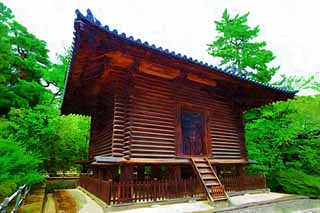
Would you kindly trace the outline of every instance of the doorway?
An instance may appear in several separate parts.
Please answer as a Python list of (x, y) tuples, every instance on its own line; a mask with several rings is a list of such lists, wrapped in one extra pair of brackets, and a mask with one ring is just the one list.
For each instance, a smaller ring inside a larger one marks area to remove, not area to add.
[(183, 155), (194, 156), (198, 156), (206, 154), (205, 139), (205, 123), (204, 114), (201, 112), (182, 109), (181, 112), (181, 121), (182, 143), (182, 151)]

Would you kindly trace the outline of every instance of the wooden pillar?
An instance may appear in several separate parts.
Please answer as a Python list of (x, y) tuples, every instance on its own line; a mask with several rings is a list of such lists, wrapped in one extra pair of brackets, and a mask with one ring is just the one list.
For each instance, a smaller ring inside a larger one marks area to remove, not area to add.
[(155, 180), (155, 179), (159, 180), (160, 176), (160, 165), (152, 165), (151, 170), (151, 179)]
[(104, 175), (103, 176), (104, 170), (104, 168), (102, 167), (98, 167), (98, 177), (101, 181), (102, 180)]
[(104, 180), (108, 180), (112, 179), (113, 181), (113, 175), (112, 166), (107, 166), (109, 167), (104, 168), (103, 174), (103, 178)]
[(98, 172), (99, 172), (98, 168), (100, 168), (95, 166), (92, 168), (93, 172), (93, 176), (94, 178), (98, 178), (99, 176)]
[(120, 171), (120, 165), (116, 165), (111, 167), (112, 179), (113, 181), (117, 181), (117, 183), (120, 179), (119, 169)]
[(236, 169), (237, 174), (235, 175), (240, 176), (245, 175), (245, 169), (246, 165), (238, 165), (237, 164)]
[(132, 201), (133, 193), (133, 187), (134, 186), (130, 185), (133, 179), (133, 165), (122, 165), (121, 167), (120, 182), (118, 190), (118, 195), (120, 202), (128, 203), (128, 202)]
[(144, 166), (139, 165), (137, 168), (137, 178), (139, 181), (144, 180)]
[(181, 167), (178, 165), (172, 165), (174, 166), (169, 166), (169, 181), (173, 181), (175, 186), (175, 194), (179, 193), (178, 183), (181, 181)]
[(181, 180), (181, 167), (179, 165), (175, 165), (173, 166), (169, 166), (169, 179), (172, 180), (178, 181)]
[(120, 181), (131, 181), (133, 178), (132, 179), (133, 175), (133, 166), (131, 165), (125, 165), (121, 166), (121, 168)]

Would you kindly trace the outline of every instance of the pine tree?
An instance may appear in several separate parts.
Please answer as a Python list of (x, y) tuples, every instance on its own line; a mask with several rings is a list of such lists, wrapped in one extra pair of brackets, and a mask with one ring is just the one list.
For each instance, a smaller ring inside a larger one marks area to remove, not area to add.
[(271, 51), (265, 49), (266, 45), (266, 42), (256, 42), (256, 38), (258, 37), (260, 31), (259, 26), (253, 28), (247, 25), (248, 13), (242, 16), (238, 15), (232, 18), (226, 9), (220, 21), (215, 21), (216, 27), (218, 34), (213, 42), (209, 44), (208, 53), (214, 57), (218, 57), (221, 58), (220, 65), (240, 75), (248, 77), (263, 82), (269, 82), (279, 68), (280, 67), (269, 67), (268, 64), (276, 58)]
[(23, 26), (14, 20), (14, 16), (9, 8), (0, 2), (0, 64), (0, 115), (8, 113), (11, 107), (34, 107), (40, 102), (41, 96), (46, 90), (41, 83), (44, 73), (51, 65), (48, 56), (48, 52), (45, 42), (37, 38), (32, 34)]

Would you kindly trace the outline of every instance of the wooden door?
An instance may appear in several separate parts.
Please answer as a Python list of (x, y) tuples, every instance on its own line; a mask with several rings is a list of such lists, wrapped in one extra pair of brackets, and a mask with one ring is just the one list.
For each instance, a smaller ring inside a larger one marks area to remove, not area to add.
[(197, 156), (206, 154), (205, 147), (205, 123), (204, 114), (201, 112), (194, 111), (182, 109), (181, 112), (181, 121), (182, 143), (182, 151), (183, 155)]

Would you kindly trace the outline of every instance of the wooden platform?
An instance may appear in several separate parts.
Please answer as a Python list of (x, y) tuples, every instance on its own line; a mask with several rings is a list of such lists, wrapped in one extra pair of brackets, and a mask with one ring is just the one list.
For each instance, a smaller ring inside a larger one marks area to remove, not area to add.
[[(153, 158), (132, 158), (128, 160), (121, 157), (100, 156), (96, 156), (95, 158), (96, 160), (91, 164), (94, 165), (113, 165), (118, 163), (139, 164), (190, 164), (190, 157), (164, 158), (155, 159)], [(247, 160), (243, 159), (228, 160), (214, 159), (208, 159), (211, 164), (246, 164), (250, 163)]]

